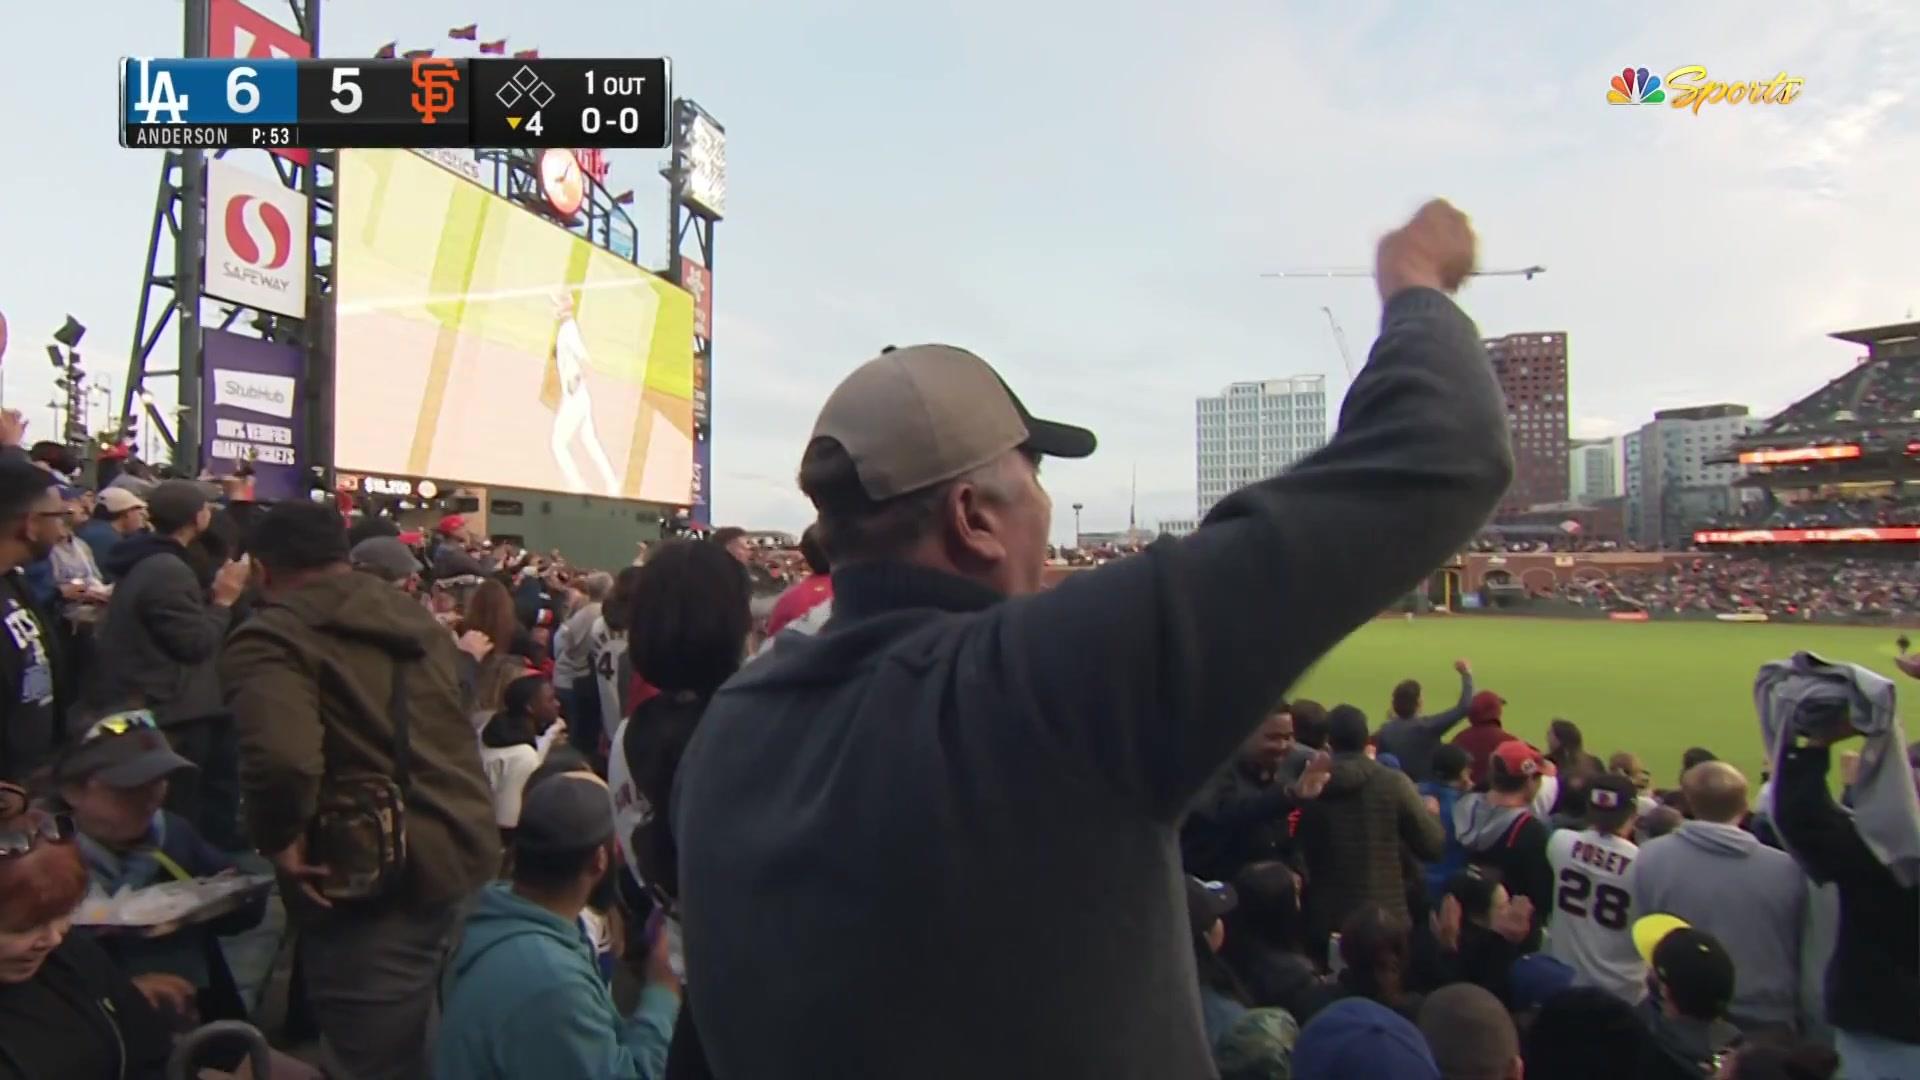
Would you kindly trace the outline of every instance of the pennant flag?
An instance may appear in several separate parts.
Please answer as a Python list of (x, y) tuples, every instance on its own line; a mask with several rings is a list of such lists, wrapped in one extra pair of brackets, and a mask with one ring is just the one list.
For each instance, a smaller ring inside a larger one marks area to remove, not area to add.
[(401, 55), (407, 59), (418, 59), (432, 57), (434, 54), (434, 50), (430, 49), (409, 50)]
[(484, 55), (505, 55), (507, 39), (501, 39), (497, 41), (480, 43), (478, 47), (480, 53)]
[(512, 56), (516, 59), (525, 60), (537, 59), (541, 57), (538, 49), (530, 49), (515, 52)]
[(375, 59), (394, 59), (397, 55), (397, 42), (390, 42), (380, 46), (373, 55)]
[(477, 39), (477, 23), (461, 27), (451, 28), (448, 32), (449, 39), (473, 41)]

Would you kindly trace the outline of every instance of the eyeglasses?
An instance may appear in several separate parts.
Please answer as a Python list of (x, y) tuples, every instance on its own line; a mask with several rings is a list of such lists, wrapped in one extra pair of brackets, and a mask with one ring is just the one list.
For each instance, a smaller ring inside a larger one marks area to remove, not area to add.
[(77, 833), (71, 815), (31, 812), (0, 825), (0, 859), (28, 854), (41, 842), (68, 842)]
[(137, 709), (114, 714), (103, 718), (89, 727), (81, 739), (82, 743), (90, 742), (103, 737), (123, 735), (135, 730), (148, 729), (157, 729), (157, 723), (151, 711), (146, 709)]

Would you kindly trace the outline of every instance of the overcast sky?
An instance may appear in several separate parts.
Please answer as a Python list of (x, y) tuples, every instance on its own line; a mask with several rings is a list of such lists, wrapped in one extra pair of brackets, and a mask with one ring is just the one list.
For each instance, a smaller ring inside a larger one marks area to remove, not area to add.
[[(1320, 306), (1334, 309), (1358, 352), (1372, 340), (1379, 307), (1369, 281), (1263, 282), (1261, 270), (1367, 263), (1375, 236), (1435, 193), (1473, 214), (1486, 266), (1547, 265), (1537, 280), (1489, 279), (1462, 295), (1485, 334), (1554, 329), (1569, 333), (1575, 435), (1629, 431), (1657, 408), (1729, 400), (1772, 411), (1846, 368), (1854, 353), (1825, 332), (1901, 320), (1919, 305), (1920, 9), (1909, 3), (1667, 5), (1641, 13), (1604, 5), (1367, 3), (919, 2), (696, 3), (584, 0), (560, 7), (494, 0), (331, 0), (323, 20), (326, 55), (367, 55), (383, 41), (447, 48), (446, 28), (478, 20), (482, 36), (555, 55), (672, 55), (677, 94), (698, 99), (729, 129), (729, 214), (717, 236), (714, 395), (716, 521), (796, 529), (811, 516), (791, 479), (816, 407), (839, 376), (886, 344), (950, 340), (989, 357), (1035, 410), (1095, 427), (1102, 449), (1091, 461), (1048, 466), (1061, 538), (1082, 501), (1088, 530), (1125, 526), (1130, 473), (1137, 467), (1141, 524), (1194, 513), (1193, 400), (1232, 381), (1317, 372), (1346, 382)], [(118, 148), (113, 122), (116, 57), (179, 53), (178, 0), (8, 5), (10, 167), (0, 171), (0, 308), (12, 325), (4, 396), (51, 432), (45, 336), (69, 310), (91, 327), (85, 349), (95, 373), (122, 384), (160, 153)], [(1802, 76), (1806, 88), (1793, 104), (1679, 109), (1606, 105), (1607, 78), (1629, 64), (1662, 73), (1690, 63), (1725, 81)], [(616, 150), (611, 185), (635, 187), (644, 261), (660, 262), (666, 195), (655, 153)], [(281, 0), (253, 0), (256, 9), (285, 19)]]

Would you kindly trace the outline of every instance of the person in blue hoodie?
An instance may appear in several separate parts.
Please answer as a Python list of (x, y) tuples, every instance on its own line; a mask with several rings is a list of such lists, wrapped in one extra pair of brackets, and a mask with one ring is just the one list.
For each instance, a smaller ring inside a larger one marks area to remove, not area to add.
[(527, 790), (513, 844), (514, 866), (511, 880), (483, 887), (467, 919), (444, 986), (443, 1014), (434, 1054), (434, 1075), (445, 1080), (543, 1080), (548, 1077), (617, 1080), (661, 1080), (681, 999), (662, 936), (634, 945), (630, 957), (644, 950), (647, 982), (634, 1013), (621, 1017), (595, 963), (593, 948), (582, 931), (579, 916), (614, 863), (612, 808), (605, 784), (589, 774), (567, 773), (547, 778)]
[(1467, 751), (1455, 745), (1444, 745), (1436, 749), (1431, 759), (1431, 776), (1419, 783), (1418, 788), (1423, 800), (1432, 800), (1427, 807), (1437, 814), (1443, 826), (1444, 848), (1441, 859), (1425, 864), (1424, 873), (1429, 898), (1436, 907), (1446, 894), (1452, 877), (1466, 867), (1467, 854), (1458, 837), (1454, 817), (1454, 809), (1461, 796), (1472, 790), (1470, 774), (1472, 759)]

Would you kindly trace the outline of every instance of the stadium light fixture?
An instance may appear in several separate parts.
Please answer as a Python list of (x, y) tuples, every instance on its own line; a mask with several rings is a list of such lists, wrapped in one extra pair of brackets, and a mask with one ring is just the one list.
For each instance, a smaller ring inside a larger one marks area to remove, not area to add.
[(77, 348), (86, 331), (86, 327), (69, 314), (65, 317), (65, 321), (61, 328), (53, 333), (54, 340), (70, 349)]

